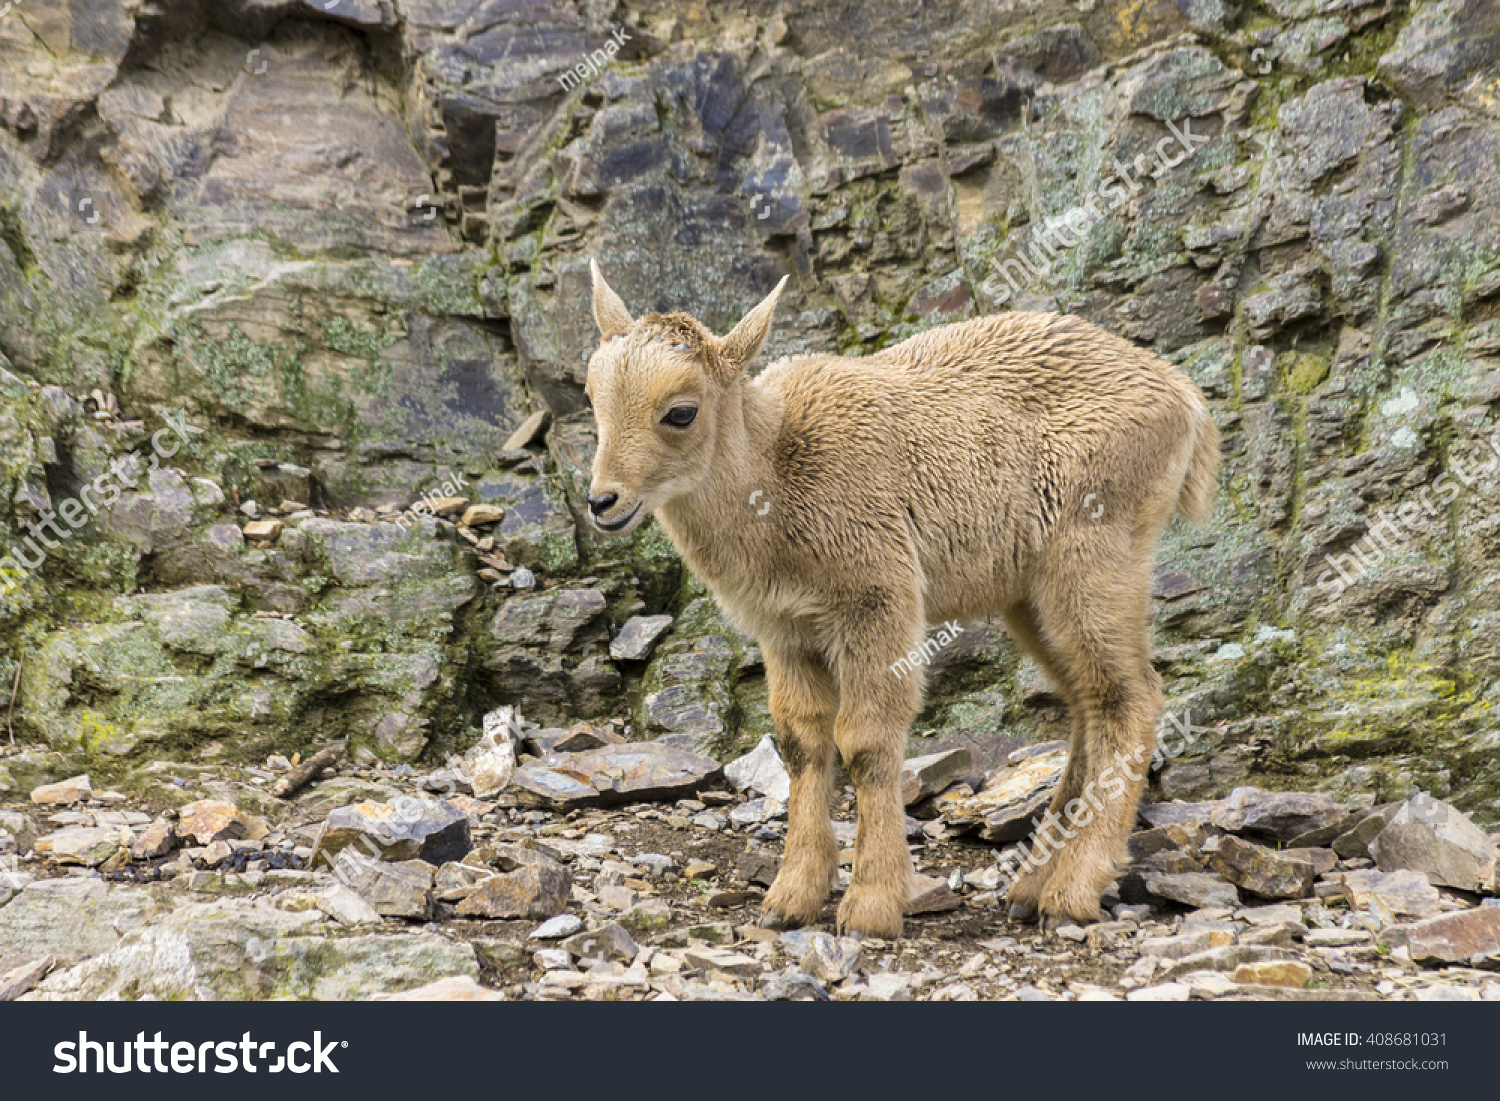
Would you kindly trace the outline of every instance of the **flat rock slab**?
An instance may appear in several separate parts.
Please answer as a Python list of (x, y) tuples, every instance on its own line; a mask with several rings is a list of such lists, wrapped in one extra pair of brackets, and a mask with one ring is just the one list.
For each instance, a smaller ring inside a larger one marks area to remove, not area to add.
[(1449, 964), (1500, 969), (1500, 907), (1482, 907), (1477, 909), (1437, 916), (1404, 927), (1411, 956), (1415, 962), (1430, 966)]
[(56, 783), (39, 786), (32, 791), (30, 796), (33, 803), (43, 805), (68, 805), (88, 798), (93, 794), (89, 774), (82, 774)]
[(444, 801), (404, 797), (387, 804), (366, 802), (335, 809), (324, 823), (315, 842), (312, 864), (332, 863), (344, 849), (354, 846), (359, 856), (397, 862), (418, 858), (434, 865), (462, 859), (471, 849), (469, 819), (461, 810)]
[(991, 772), (978, 793), (969, 793), (964, 786), (937, 797), (936, 803), (940, 819), (957, 833), (977, 833), (985, 841), (1014, 842), (1029, 837), (1034, 828), (1032, 818), (1044, 811), (1065, 769), (1067, 761), (1067, 744), (1059, 742), (1027, 749), (1034, 750), (1007, 767)]
[(36, 851), (61, 864), (79, 864), (89, 867), (97, 867), (116, 853), (121, 848), (121, 830), (117, 828), (70, 826), (41, 837), (35, 843)]
[(1146, 890), (1157, 897), (1175, 901), (1194, 908), (1228, 907), (1237, 909), (1241, 904), (1237, 890), (1233, 885), (1218, 876), (1200, 872), (1185, 872), (1176, 874), (1148, 871), (1144, 878)]
[(119, 945), (121, 934), (169, 909), (158, 901), (158, 894), (147, 888), (111, 884), (100, 879), (64, 879), (41, 880), (30, 884), (0, 910), (0, 971), (43, 956), (54, 956), (59, 966), (65, 967)]
[(722, 768), (714, 760), (681, 748), (648, 741), (608, 746), (579, 753), (552, 756), (517, 769), (512, 785), (530, 801), (557, 807), (604, 806), (685, 796), (697, 791), (719, 777)]
[(329, 936), (319, 934), (329, 926), (320, 912), (289, 913), (257, 901), (229, 899), (185, 906), (157, 924), (130, 933), (108, 952), (66, 971), (53, 974), (23, 1000), (83, 1000), (154, 997), (163, 1000), (241, 1000), (279, 998), (322, 1000), (355, 1000), (418, 988), (431, 982), (434, 975), (479, 979), (479, 962), (471, 946), (430, 932), (401, 935)]

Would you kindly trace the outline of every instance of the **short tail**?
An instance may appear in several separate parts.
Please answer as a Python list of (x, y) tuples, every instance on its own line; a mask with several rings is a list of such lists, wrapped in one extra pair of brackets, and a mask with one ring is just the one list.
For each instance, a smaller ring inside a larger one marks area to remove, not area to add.
[(1195, 393), (1193, 424), (1194, 440), (1192, 456), (1178, 497), (1177, 514), (1192, 524), (1202, 524), (1211, 514), (1217, 489), (1220, 456), (1218, 430), (1200, 393)]

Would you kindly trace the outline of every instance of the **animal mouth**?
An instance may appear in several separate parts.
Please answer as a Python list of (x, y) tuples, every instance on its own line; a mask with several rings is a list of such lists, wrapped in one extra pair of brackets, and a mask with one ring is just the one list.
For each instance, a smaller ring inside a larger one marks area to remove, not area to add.
[(614, 533), (622, 531), (631, 524), (642, 509), (643, 502), (638, 502), (636, 506), (626, 515), (619, 520), (608, 522), (601, 519), (595, 518), (594, 522), (596, 527), (607, 533)]

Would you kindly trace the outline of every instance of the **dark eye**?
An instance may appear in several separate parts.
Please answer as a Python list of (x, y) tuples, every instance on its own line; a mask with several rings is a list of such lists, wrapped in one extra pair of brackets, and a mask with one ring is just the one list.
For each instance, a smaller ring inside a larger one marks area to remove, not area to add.
[(678, 406), (671, 409), (662, 419), (661, 423), (680, 428), (686, 428), (693, 423), (697, 415), (698, 409), (694, 406)]

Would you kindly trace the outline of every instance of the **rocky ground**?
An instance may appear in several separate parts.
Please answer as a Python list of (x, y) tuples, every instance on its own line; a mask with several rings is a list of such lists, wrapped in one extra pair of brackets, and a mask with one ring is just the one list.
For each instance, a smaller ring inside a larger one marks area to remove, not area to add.
[[(830, 925), (780, 934), (757, 927), (759, 900), (777, 870), (784, 837), (785, 774), (770, 740), (723, 768), (677, 741), (625, 742), (608, 726), (538, 729), (506, 710), (489, 717), (480, 746), (445, 769), (322, 767), (303, 789), (276, 797), (309, 770), (274, 756), (262, 768), (161, 765), (163, 799), (93, 789), (86, 776), (42, 787), (0, 811), (0, 1000), (364, 998), (658, 1000), (777, 999), (894, 1000), (1500, 1000), (1500, 921), (1495, 842), (1449, 805), (1421, 794), (1398, 804), (1345, 806), (1324, 795), (1240, 789), (1218, 802), (1147, 804), (1131, 844), (1132, 863), (1105, 901), (1107, 921), (1048, 930), (1007, 921), (1000, 893), (1002, 837), (1022, 835), (1062, 769), (1062, 745), (1031, 747), (981, 778), (961, 751), (907, 762), (908, 833), (919, 877), (905, 937), (893, 942), (836, 937)], [(853, 789), (843, 789), (834, 808), (844, 886), (853, 852)]]

